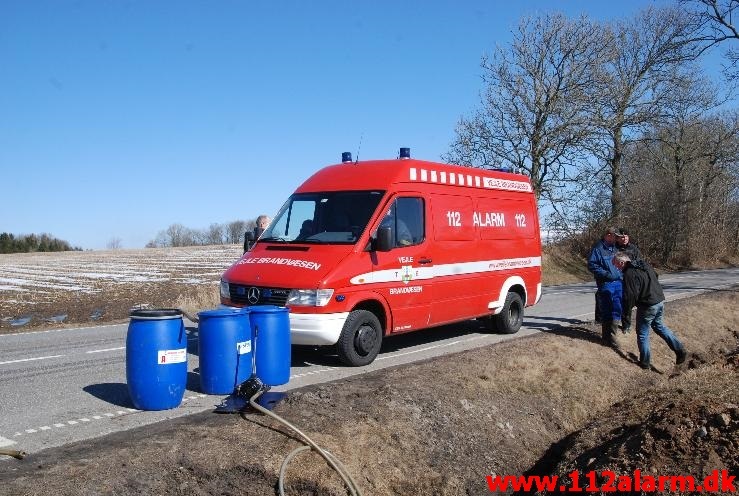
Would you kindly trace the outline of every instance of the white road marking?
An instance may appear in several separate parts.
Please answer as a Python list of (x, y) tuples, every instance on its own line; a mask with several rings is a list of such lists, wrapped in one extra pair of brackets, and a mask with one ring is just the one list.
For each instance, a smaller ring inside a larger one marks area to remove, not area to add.
[(114, 348), (95, 350), (90, 350), (85, 352), (86, 354), (99, 353), (113, 351), (125, 350), (125, 347), (116, 347), (118, 348)]
[(16, 442), (6, 438), (0, 436), (0, 447), (10, 446), (11, 445), (16, 444)]
[(114, 324), (95, 326), (76, 328), (48, 329), (50, 330), (31, 331), (16, 333), (3, 334), (0, 338), (12, 336), (23, 336), (35, 334), (39, 334), (59, 332), (81, 330), (96, 329), (108, 327), (114, 327), (124, 325), (126, 325), (122, 323), (117, 323), (119, 324)]
[(2, 362), (0, 362), (0, 365), (10, 364), (17, 363), (33, 361), (56, 358), (66, 356), (64, 355), (55, 355), (53, 356), (47, 356), (30, 358), (14, 360)]
[[(72, 425), (81, 425), (80, 422), (83, 423), (91, 422), (90, 418), (83, 417), (75, 420), (70, 420), (65, 423), (57, 423), (53, 424), (53, 427), (62, 428)], [(33, 434), (42, 431), (52, 430), (52, 426), (42, 426), (36, 429), (31, 428), (23, 430), (25, 432), (17, 432), (13, 435), (17, 437), (26, 434)], [(0, 435), (0, 447), (11, 445), (17, 442), (1, 437)], [(94, 415), (91, 419), (100, 420), (105, 418), (100, 415)], [(108, 417), (108, 418), (117, 416), (113, 413), (105, 413), (104, 416)], [(118, 411), (117, 414), (122, 415), (129, 413), (124, 411)], [(132, 412), (138, 412), (139, 410), (129, 408), (128, 410)], [(206, 395), (200, 395), (200, 397), (204, 397)]]
[(452, 346), (463, 342), (467, 342), (476, 340), (486, 336), (482, 335), (479, 335), (447, 343), (436, 345), (430, 346), (423, 348), (406, 352), (400, 353), (389, 354), (381, 357), (376, 358), (376, 360), (380, 360), (413, 354), (434, 349)]
[(317, 374), (332, 371), (337, 369), (333, 368), (329, 367), (330, 368), (320, 369), (315, 371), (307, 372), (290, 376), (290, 379), (294, 379)]

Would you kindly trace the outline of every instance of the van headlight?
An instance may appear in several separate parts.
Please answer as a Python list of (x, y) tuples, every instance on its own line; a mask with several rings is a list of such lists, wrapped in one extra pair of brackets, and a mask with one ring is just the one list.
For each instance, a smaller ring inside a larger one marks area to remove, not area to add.
[(221, 280), (220, 283), (220, 294), (221, 298), (223, 298), (230, 299), (230, 295), (229, 284), (227, 281)]
[(287, 301), (287, 305), (302, 306), (315, 306), (319, 307), (326, 306), (332, 297), (334, 290), (332, 289), (292, 289), (288, 295)]

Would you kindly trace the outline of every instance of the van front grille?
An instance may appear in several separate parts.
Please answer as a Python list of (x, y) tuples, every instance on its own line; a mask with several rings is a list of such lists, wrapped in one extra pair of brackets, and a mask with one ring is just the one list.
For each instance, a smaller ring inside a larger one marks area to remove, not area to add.
[(235, 303), (246, 306), (259, 305), (268, 305), (285, 306), (290, 290), (291, 289), (242, 285), (230, 283), (229, 288), (230, 299)]

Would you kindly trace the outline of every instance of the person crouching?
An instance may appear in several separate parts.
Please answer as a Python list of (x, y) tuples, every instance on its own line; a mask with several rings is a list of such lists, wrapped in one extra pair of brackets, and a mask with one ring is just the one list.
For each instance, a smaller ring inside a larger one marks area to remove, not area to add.
[(639, 366), (645, 369), (649, 369), (651, 365), (650, 338), (649, 333), (651, 327), (659, 337), (663, 339), (676, 356), (676, 366), (685, 362), (687, 354), (683, 345), (669, 328), (663, 323), (664, 307), (664, 294), (656, 273), (650, 265), (644, 260), (632, 261), (628, 254), (620, 252), (613, 257), (613, 264), (623, 273), (622, 322), (624, 330), (629, 330), (631, 323), (631, 311), (633, 307), (637, 306), (636, 321), (636, 333), (639, 352)]

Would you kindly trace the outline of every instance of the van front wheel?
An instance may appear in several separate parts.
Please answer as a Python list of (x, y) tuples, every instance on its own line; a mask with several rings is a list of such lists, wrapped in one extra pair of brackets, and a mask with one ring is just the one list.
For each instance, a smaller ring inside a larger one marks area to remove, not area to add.
[(505, 303), (503, 308), (499, 314), (493, 316), (494, 322), (498, 332), (505, 334), (513, 334), (519, 331), (523, 321), (524, 309), (523, 302), (519, 294), (513, 292), (509, 292), (506, 297)]
[(350, 313), (344, 325), (336, 346), (339, 359), (345, 364), (351, 366), (362, 366), (371, 363), (376, 357), (380, 350), (383, 335), (382, 328), (378, 319), (372, 312), (365, 310), (355, 310)]

